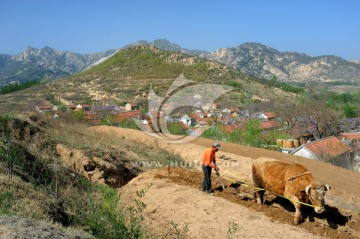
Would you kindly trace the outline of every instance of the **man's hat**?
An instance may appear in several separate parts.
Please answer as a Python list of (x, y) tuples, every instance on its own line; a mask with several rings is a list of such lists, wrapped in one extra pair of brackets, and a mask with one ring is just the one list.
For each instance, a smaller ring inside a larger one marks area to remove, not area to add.
[(217, 142), (215, 142), (215, 144), (214, 142), (212, 146), (218, 148), (216, 149), (220, 150), (220, 144)]

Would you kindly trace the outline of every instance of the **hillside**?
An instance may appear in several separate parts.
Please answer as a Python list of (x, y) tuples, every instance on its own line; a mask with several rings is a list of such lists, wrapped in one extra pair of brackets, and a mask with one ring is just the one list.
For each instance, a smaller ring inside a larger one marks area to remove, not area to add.
[(41, 80), (46, 79), (48, 80), (66, 77), (85, 69), (105, 57), (109, 56), (115, 52), (115, 50), (111, 50), (90, 54), (81, 54), (65, 51), (55, 50), (49, 47), (45, 47), (41, 49), (37, 49), (32, 47), (28, 47), (21, 53), (14, 56), (2, 54), (0, 56), (0, 87), (14, 81), (19, 82), (25, 82), (31, 80)]
[[(0, 116), (1, 151), (11, 149), (19, 156), (13, 165), (2, 153), (0, 159), (0, 213), (9, 216), (1, 216), (0, 237), (6, 239), (15, 238), (29, 238), (25, 235), (40, 238), (89, 238), (115, 239), (120, 238), (242, 238), (246, 237), (287, 238), (335, 238), (354, 239), (360, 236), (359, 192), (358, 187), (360, 174), (318, 161), (251, 147), (221, 142), (222, 149), (218, 156), (218, 163), (226, 187), (225, 192), (221, 190), (219, 178), (213, 175), (214, 196), (210, 196), (200, 191), (202, 176), (199, 162), (201, 153), (214, 141), (200, 138), (185, 144), (170, 144), (143, 132), (115, 127), (88, 127), (72, 121), (55, 121), (42, 119), (35, 115), (27, 117), (22, 115), (14, 116)], [(293, 207), (288, 201), (276, 198), (270, 194), (266, 194), (266, 205), (258, 206), (252, 198), (251, 188), (252, 184), (251, 167), (253, 160), (260, 156), (271, 157), (282, 161), (302, 164), (308, 168), (317, 180), (327, 183), (332, 187), (325, 197), (327, 211), (320, 215), (314, 214), (310, 208), (304, 208), (303, 212), (304, 220), (298, 226), (293, 224)], [(12, 164), (12, 174), (6, 169)]]
[[(145, 146), (135, 141), (125, 138), (109, 137), (105, 138), (89, 131), (86, 125), (64, 120), (54, 121), (41, 118), (34, 114), (28, 115), (0, 115), (0, 239), (27, 239), (31, 238), (48, 239), (83, 239), (88, 238), (111, 239), (126, 238), (133, 239), (138, 238), (146, 231), (140, 230), (141, 221), (129, 208), (122, 210), (117, 209), (117, 204), (122, 202), (118, 197), (116, 189), (125, 184), (132, 178), (148, 168), (135, 163), (147, 160), (168, 161), (182, 161), (179, 157), (160, 149)], [(137, 219), (128, 224), (125, 218)], [(141, 238), (149, 238), (145, 235)]]
[[(108, 135), (134, 140), (147, 146), (157, 147), (176, 154), (183, 159), (184, 163), (179, 165), (174, 162), (169, 162), (170, 167), (158, 167), (131, 180), (128, 184), (121, 188), (120, 192), (131, 206), (135, 191), (144, 190), (142, 201), (147, 205), (144, 211), (146, 221), (154, 232), (161, 233), (162, 238), (171, 238), (175, 235), (181, 235), (185, 238), (224, 238), (230, 234), (235, 238), (326, 238), (359, 238), (360, 234), (359, 194), (357, 182), (360, 178), (360, 174), (318, 161), (277, 152), (229, 143), (221, 142), (222, 151), (217, 154), (226, 156), (217, 160), (226, 189), (222, 191), (220, 182), (218, 177), (212, 176), (216, 196), (209, 196), (201, 192), (202, 173), (200, 163), (202, 152), (214, 142), (208, 139), (198, 138), (187, 144), (170, 144), (143, 132), (113, 127), (100, 126), (91, 128), (91, 130), (104, 137)], [(315, 214), (311, 208), (303, 208), (304, 222), (295, 226), (293, 222), (294, 211), (292, 205), (286, 200), (277, 198), (266, 192), (266, 205), (258, 206), (252, 198), (252, 180), (251, 167), (254, 159), (259, 157), (269, 157), (290, 163), (300, 163), (310, 170), (316, 180), (330, 184), (332, 189), (325, 195), (326, 210), (325, 214)], [(241, 229), (232, 234), (228, 231), (236, 226)], [(151, 165), (158, 165), (154, 161)], [(161, 202), (158, 201), (161, 194)]]
[(35, 107), (37, 101), (44, 99), (46, 97), (54, 99), (62, 98), (73, 103), (84, 102), (97, 102), (101, 104), (108, 102), (113, 102), (120, 103), (136, 101), (146, 101), (147, 99), (150, 84), (152, 84), (156, 93), (163, 96), (171, 84), (178, 76), (182, 74), (188, 79), (198, 83), (206, 83), (223, 84), (235, 86), (236, 90), (224, 97), (224, 102), (233, 103), (239, 105), (245, 102), (249, 102), (260, 99), (265, 101), (277, 98), (290, 97), (294, 97), (294, 95), (283, 91), (279, 89), (270, 87), (257, 83), (257, 79), (244, 74), (225, 65), (194, 56), (177, 52), (165, 51), (152, 46), (136, 46), (121, 50), (105, 61), (89, 69), (68, 78), (51, 82), (18, 92), (0, 97), (0, 103), (4, 108), (23, 109)]

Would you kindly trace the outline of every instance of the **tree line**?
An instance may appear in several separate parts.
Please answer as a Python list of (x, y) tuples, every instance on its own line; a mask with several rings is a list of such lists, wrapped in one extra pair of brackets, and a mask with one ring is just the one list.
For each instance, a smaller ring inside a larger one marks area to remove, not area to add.
[(22, 83), (17, 83), (19, 82), (13, 83), (11, 83), (7, 85), (1, 87), (0, 90), (0, 94), (6, 94), (17, 91), (32, 87), (33, 86), (40, 84), (40, 81), (38, 80), (32, 80), (34, 81), (29, 81)]

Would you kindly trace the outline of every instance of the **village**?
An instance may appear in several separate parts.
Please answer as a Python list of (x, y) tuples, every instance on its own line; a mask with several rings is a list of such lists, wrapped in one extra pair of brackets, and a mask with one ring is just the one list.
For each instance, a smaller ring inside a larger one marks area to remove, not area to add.
[[(36, 112), (54, 120), (67, 117), (71, 114), (75, 114), (78, 119), (86, 121), (92, 125), (110, 125), (114, 126), (136, 128), (149, 133), (159, 133), (159, 127), (153, 124), (171, 124), (174, 130), (170, 130), (171, 133), (198, 137), (202, 136), (204, 132), (217, 126), (221, 128), (225, 134), (232, 134), (244, 130), (246, 123), (251, 120), (255, 120), (259, 122), (258, 128), (265, 135), (272, 131), (279, 133), (287, 131), (287, 125), (273, 112), (257, 112), (251, 113), (247, 110), (242, 110), (237, 107), (228, 107), (221, 103), (208, 103), (199, 107), (179, 110), (170, 114), (165, 114), (162, 110), (154, 109), (148, 109), (144, 110), (138, 102), (130, 102), (123, 105), (119, 105), (115, 103), (108, 103), (104, 105), (78, 104), (57, 106), (47, 103), (35, 106)], [(290, 133), (288, 138), (279, 138), (266, 148), (286, 153), (326, 162), (352, 170), (360, 172), (360, 132), (345, 132), (319, 139), (315, 139), (314, 135), (302, 132), (300, 128), (293, 128)], [(166, 110), (167, 104), (163, 104), (161, 108)], [(133, 123), (133, 119), (137, 120), (138, 124)]]

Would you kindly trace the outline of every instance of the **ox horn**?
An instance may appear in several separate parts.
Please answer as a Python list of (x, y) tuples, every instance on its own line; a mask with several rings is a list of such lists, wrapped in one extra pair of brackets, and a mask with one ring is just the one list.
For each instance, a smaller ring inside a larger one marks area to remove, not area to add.
[(324, 184), (324, 185), (326, 189), (326, 191), (329, 191), (331, 187), (327, 184)]
[(308, 185), (305, 190), (306, 194), (308, 195), (311, 187), (312, 186)]

